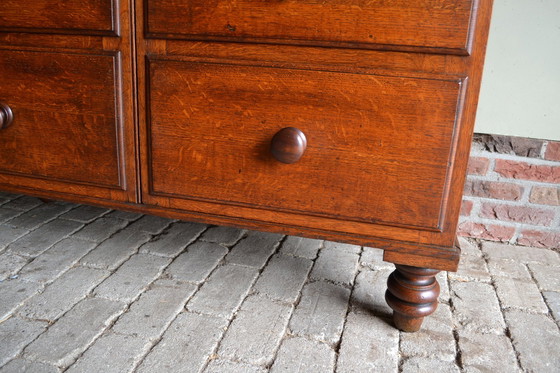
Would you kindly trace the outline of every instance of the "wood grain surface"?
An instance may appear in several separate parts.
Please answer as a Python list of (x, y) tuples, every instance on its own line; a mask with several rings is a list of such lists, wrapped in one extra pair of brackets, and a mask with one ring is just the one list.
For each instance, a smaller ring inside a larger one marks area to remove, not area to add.
[[(451, 151), (461, 85), (457, 78), (429, 79), (248, 66), (170, 61), (152, 61), (149, 66), (150, 80), (150, 106), (151, 182), (153, 194), (216, 201), (312, 214), (350, 220), (439, 229), (442, 204), (447, 185), (447, 165)], [(277, 131), (288, 126), (295, 126), (305, 133), (308, 141), (305, 157), (295, 164), (285, 165), (276, 161), (269, 153), (269, 143)]]
[(403, 47), (441, 48), (456, 53), (464, 54), (467, 50), (474, 0), (443, 1), (439, 0), (393, 0), (389, 1), (339, 0), (330, 1), (314, 0), (263, 1), (247, 0), (213, 0), (209, 1), (185, 0), (146, 0), (148, 35), (187, 38), (224, 38), (237, 41), (258, 41), (320, 45), (325, 44), (352, 45), (366, 48), (376, 45), (389, 45)]
[[(13, 123), (0, 131), (0, 190), (191, 220), (333, 240), (381, 248), (386, 260), (405, 265), (454, 270), (459, 258), (455, 235), (476, 110), (492, 4), (492, 0), (333, 0), (237, 1), (149, 0), (44, 0), (26, 1), (4, 0), (0, 6), (0, 99), (14, 111)], [(269, 153), (272, 136), (285, 127), (297, 127), (307, 136), (307, 147), (302, 157), (292, 165), (279, 162)]]
[(115, 7), (114, 0), (67, 0), (63, 1), (57, 0), (3, 0), (0, 5), (0, 30), (9, 31), (15, 30), (37, 32), (49, 32), (70, 33), (74, 32), (94, 34), (112, 34), (115, 29), (116, 22), (113, 18)]
[(0, 138), (0, 171), (27, 175), (82, 182), (119, 188), (121, 184), (119, 169), (118, 135), (119, 125), (117, 119), (116, 65), (115, 56), (81, 54), (18, 51), (3, 51), (0, 55), (0, 96), (11, 106), (14, 116), (13, 124), (2, 131)]

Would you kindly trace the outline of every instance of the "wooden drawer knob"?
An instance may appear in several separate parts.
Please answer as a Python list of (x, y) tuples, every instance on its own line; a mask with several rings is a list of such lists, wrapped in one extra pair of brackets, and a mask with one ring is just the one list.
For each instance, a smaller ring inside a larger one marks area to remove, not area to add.
[(305, 134), (299, 129), (292, 127), (286, 127), (277, 132), (272, 138), (270, 151), (275, 159), (283, 163), (290, 164), (297, 162), (303, 155), (307, 146), (307, 140)]
[(7, 104), (0, 102), (0, 129), (6, 128), (7, 127), (12, 123), (13, 119), (13, 113), (11, 109)]

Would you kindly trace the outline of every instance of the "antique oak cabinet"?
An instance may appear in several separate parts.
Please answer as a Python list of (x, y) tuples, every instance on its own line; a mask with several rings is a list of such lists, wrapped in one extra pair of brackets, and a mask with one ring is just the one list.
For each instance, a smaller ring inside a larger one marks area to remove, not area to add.
[(393, 309), (396, 327), (408, 331), (419, 330), (422, 319), (436, 309), (439, 286), (434, 277), (439, 270), (456, 270), (460, 254), (455, 235), (474, 120), (491, 9), (492, 0), (85, 0), (3, 0), (0, 11), (0, 190), (197, 221), (341, 241), (384, 249), (384, 259), (398, 265), (388, 281), (387, 301)]

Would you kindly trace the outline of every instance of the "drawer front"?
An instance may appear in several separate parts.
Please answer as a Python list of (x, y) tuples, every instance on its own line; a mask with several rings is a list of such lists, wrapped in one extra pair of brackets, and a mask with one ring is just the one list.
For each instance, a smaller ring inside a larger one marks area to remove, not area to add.
[(117, 112), (121, 102), (116, 93), (118, 70), (117, 56), (101, 55), (0, 50), (0, 100), (11, 108), (14, 119), (11, 125), (0, 130), (0, 173), (90, 184), (118, 189), (122, 189), (119, 150), (120, 127)]
[(18, 31), (68, 33), (107, 34), (112, 34), (114, 30), (113, 14), (115, 9), (114, 0), (34, 0), (30, 1), (14, 0), (3, 0), (0, 9), (0, 31)]
[(336, 0), (332, 1), (306, 0), (271, 1), (237, 0), (204, 1), (186, 0), (146, 0), (148, 36), (202, 39), (220, 39), (244, 41), (259, 41), (319, 45), (343, 45), (355, 47), (393, 46), (393, 49), (422, 47), (429, 48), (441, 48), (461, 54), (467, 53), (469, 33), (475, 0), (409, 0), (375, 1)]
[[(148, 156), (150, 188), (146, 201), (157, 204), (165, 199), (205, 201), (278, 211), (284, 211), (345, 220), (438, 230), (442, 226), (443, 204), (448, 186), (448, 169), (462, 83), (459, 79), (420, 78), (210, 63), (152, 60), (149, 64), (148, 122)], [(284, 127), (297, 127), (307, 136), (307, 147), (302, 158), (294, 164), (282, 164), (270, 155), (269, 145), (273, 136)]]

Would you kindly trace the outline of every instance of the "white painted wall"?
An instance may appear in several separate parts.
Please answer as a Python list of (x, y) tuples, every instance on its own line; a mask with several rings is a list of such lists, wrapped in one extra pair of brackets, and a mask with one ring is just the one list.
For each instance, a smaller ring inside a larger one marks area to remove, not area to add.
[(494, 0), (494, 8), (475, 128), (474, 132), (517, 136), (553, 140), (560, 140), (560, 0)]

